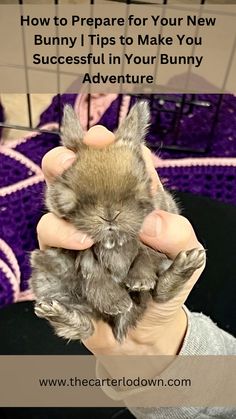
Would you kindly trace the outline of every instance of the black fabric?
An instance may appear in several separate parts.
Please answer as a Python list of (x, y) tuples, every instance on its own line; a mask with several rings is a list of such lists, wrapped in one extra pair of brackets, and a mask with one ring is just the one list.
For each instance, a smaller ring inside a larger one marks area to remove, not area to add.
[(183, 213), (191, 222), (197, 234), (199, 241), (203, 244), (207, 251), (207, 265), (200, 279), (190, 294), (186, 304), (191, 311), (202, 312), (210, 317), (219, 326), (236, 337), (236, 312), (235, 307), (236, 285), (236, 206), (227, 205), (207, 198), (197, 197), (190, 194), (178, 194), (183, 207)]
[[(191, 311), (197, 311), (209, 315), (219, 326), (232, 334), (236, 335), (235, 297), (236, 293), (236, 259), (235, 255), (236, 245), (236, 207), (224, 204), (205, 198), (183, 193), (175, 193), (182, 206), (182, 212), (192, 223), (199, 239), (204, 245), (207, 250), (207, 266), (198, 283), (187, 300), (187, 305)], [(77, 342), (66, 343), (54, 335), (52, 330), (46, 321), (38, 318), (34, 315), (32, 302), (25, 302), (15, 304), (0, 310), (0, 354), (34, 354), (59, 354), (75, 354), (86, 355), (90, 352), (82, 345)], [(66, 409), (40, 409), (5, 409), (1, 408), (0, 417), (6, 419), (10, 418), (41, 419), (105, 418), (112, 418), (114, 414), (117, 419), (129, 419), (133, 417), (127, 410), (103, 408), (95, 409), (90, 408)]]

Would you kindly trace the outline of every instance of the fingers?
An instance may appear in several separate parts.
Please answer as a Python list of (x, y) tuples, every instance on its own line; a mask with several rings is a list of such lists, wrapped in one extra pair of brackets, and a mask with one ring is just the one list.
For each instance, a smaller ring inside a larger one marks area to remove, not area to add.
[(84, 233), (78, 230), (69, 223), (57, 217), (51, 213), (46, 213), (40, 220), (37, 227), (37, 231), (39, 244), (42, 250), (48, 247), (55, 247), (62, 248), (79, 250), (83, 250), (92, 246), (94, 241)]
[(188, 250), (201, 246), (189, 221), (185, 217), (159, 210), (156, 210), (147, 216), (143, 224), (140, 235), (141, 240), (149, 246), (166, 254), (173, 260), (181, 250)]
[(110, 131), (108, 129), (101, 125), (98, 125), (91, 127), (85, 135), (84, 138), (83, 142), (88, 145), (93, 147), (100, 148), (104, 147), (113, 143), (114, 143), (115, 139), (115, 135)]
[[(171, 259), (174, 259), (182, 251), (190, 250), (196, 248), (202, 248), (204, 247), (200, 244), (190, 223), (186, 218), (180, 215), (172, 214), (160, 210), (156, 210), (147, 216), (142, 227), (142, 232), (140, 235), (141, 240), (148, 245), (164, 253)], [(151, 324), (155, 324), (157, 317), (159, 325), (163, 324), (175, 318), (177, 310), (183, 305), (190, 292), (204, 270), (205, 262), (201, 267), (195, 270), (191, 277), (184, 285), (182, 289), (170, 301), (160, 304), (153, 302), (150, 303), (143, 324), (144, 329)]]
[(60, 175), (72, 164), (76, 157), (74, 152), (62, 146), (60, 146), (51, 150), (43, 157), (42, 164), (42, 170), (44, 174), (46, 182), (48, 183), (52, 182), (55, 177)]

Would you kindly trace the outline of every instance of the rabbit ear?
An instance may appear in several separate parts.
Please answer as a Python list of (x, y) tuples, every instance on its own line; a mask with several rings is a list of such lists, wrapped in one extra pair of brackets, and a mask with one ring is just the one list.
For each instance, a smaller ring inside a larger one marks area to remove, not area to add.
[(149, 126), (150, 118), (150, 113), (149, 106), (147, 101), (140, 101), (132, 107), (128, 115), (118, 128), (115, 134), (116, 136), (116, 140), (117, 144), (125, 144), (131, 147), (141, 146), (140, 145), (144, 140)]
[(84, 133), (78, 118), (73, 108), (69, 105), (65, 105), (62, 126), (62, 144), (66, 147), (70, 149), (75, 152), (77, 152), (82, 144)]

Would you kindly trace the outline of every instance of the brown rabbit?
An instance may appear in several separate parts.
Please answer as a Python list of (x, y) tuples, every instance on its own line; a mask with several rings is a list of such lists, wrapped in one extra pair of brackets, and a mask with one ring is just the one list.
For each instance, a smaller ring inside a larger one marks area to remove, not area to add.
[(146, 215), (157, 208), (178, 214), (177, 204), (166, 190), (159, 190), (155, 197), (150, 192), (151, 181), (142, 156), (141, 145), (144, 141), (150, 118), (148, 102), (139, 102), (131, 110), (128, 116), (115, 132), (115, 143), (101, 149), (89, 147), (83, 143), (83, 132), (78, 119), (70, 106), (65, 107), (63, 125), (63, 145), (77, 153), (75, 162), (47, 188), (46, 201), (48, 209), (58, 216), (71, 222), (75, 227), (91, 236), (95, 243), (90, 249), (80, 251), (52, 248), (43, 251), (35, 250), (32, 254), (32, 272), (31, 285), (36, 297), (35, 311), (38, 316), (48, 319), (58, 335), (67, 339), (85, 339), (92, 335), (94, 328), (92, 320), (102, 319), (109, 323), (117, 340), (122, 341), (126, 335), (129, 327), (134, 327), (144, 312), (149, 300), (153, 299), (160, 303), (165, 302), (174, 297), (196, 269), (202, 266), (205, 260), (205, 250), (195, 249), (180, 253), (172, 263), (165, 255), (143, 245), (137, 236)]

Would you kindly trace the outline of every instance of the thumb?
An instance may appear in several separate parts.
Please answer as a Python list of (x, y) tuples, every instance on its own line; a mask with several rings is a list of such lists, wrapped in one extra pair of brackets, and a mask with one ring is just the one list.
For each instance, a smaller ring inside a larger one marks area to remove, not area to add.
[(168, 212), (160, 210), (155, 210), (148, 215), (145, 219), (140, 232), (140, 237), (143, 242), (154, 249), (164, 253), (172, 259), (174, 259), (181, 250), (190, 250), (197, 247), (202, 247), (198, 241), (192, 226), (186, 218), (180, 215), (168, 213)]

